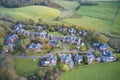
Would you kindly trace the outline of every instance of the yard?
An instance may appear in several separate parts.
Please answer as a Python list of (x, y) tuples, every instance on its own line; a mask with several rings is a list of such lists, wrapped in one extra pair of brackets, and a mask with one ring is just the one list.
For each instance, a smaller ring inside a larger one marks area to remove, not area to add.
[(55, 36), (63, 36), (63, 34), (59, 32), (49, 32), (49, 34), (51, 34)]
[(35, 59), (35, 62), (32, 61), (32, 59), (27, 59), (19, 58), (15, 58), (14, 63), (15, 61), (15, 67), (16, 73), (20, 75), (21, 76), (26, 76), (34, 74), (39, 68), (41, 66), (38, 65), (39, 59)]

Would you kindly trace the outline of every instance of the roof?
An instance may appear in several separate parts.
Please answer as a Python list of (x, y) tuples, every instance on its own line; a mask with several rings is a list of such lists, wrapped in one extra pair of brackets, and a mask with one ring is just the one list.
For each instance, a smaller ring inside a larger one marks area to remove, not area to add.
[(38, 44), (32, 43), (27, 47), (29, 48), (36, 49), (37, 48), (41, 48), (41, 44), (37, 43)]

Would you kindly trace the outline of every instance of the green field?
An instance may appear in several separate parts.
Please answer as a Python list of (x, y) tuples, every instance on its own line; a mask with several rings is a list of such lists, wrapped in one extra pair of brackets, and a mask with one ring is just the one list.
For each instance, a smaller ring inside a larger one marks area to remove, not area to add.
[(27, 20), (31, 18), (32, 19), (36, 21), (38, 21), (39, 18), (42, 18), (44, 20), (50, 20), (55, 18), (59, 16), (60, 16), (60, 11), (57, 9), (55, 9), (43, 6), (26, 6), (28, 7), (14, 8), (8, 8), (0, 7), (0, 16), (7, 16), (15, 19), (16, 20)]
[(94, 17), (98, 18), (102, 18), (110, 20), (113, 20), (115, 16), (115, 12), (116, 13), (119, 6), (120, 6), (120, 2), (99, 2), (98, 5), (94, 6), (81, 6), (76, 12), (77, 14), (81, 14), (82, 15)]
[(72, 10), (76, 9), (79, 4), (77, 1), (73, 1), (61, 0), (51, 0), (53, 1), (60, 5), (66, 9), (74, 9)]
[(15, 67), (16, 73), (20, 75), (21, 76), (26, 76), (34, 74), (39, 68), (38, 63), (39, 60), (37, 58), (35, 62), (32, 61), (32, 59), (25, 59), (21, 58), (17, 58), (13, 61), (15, 62)]
[(120, 67), (120, 62), (112, 62), (114, 63), (109, 63), (97, 64), (93, 64), (86, 66), (82, 66), (77, 69), (74, 69), (68, 72), (63, 72), (62, 75), (61, 80), (119, 80), (120, 78), (119, 74), (120, 76), (120, 70), (119, 65)]
[(113, 26), (114, 30), (113, 28), (112, 31), (120, 33), (120, 8), (117, 16), (116, 16)]
[(110, 24), (109, 25), (110, 21), (104, 21), (99, 19), (87, 17), (85, 16), (81, 17), (83, 18), (68, 18), (61, 21), (69, 24), (79, 25), (85, 28), (89, 29), (93, 29), (94, 31), (94, 29), (101, 32), (109, 32), (110, 30), (110, 26), (109, 28)]
[(120, 26), (120, 10), (119, 8), (119, 12), (116, 17), (116, 14), (118, 9), (120, 5), (120, 2), (99, 2), (99, 4), (95, 6), (82, 6), (77, 10), (75, 11), (74, 15), (73, 15), (69, 18), (68, 18), (61, 20), (61, 22), (71, 24), (78, 25), (84, 27), (84, 28), (93, 29), (97, 31), (99, 31), (103, 33), (108, 33), (112, 31), (114, 31), (116, 33), (120, 33), (119, 29), (120, 30), (119, 24)]

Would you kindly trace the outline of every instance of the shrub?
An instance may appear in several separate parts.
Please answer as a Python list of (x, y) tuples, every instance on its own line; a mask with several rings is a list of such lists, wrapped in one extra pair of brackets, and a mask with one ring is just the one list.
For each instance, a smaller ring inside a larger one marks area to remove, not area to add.
[(62, 63), (60, 63), (58, 64), (60, 69), (63, 71), (70, 71), (70, 67), (66, 64)]

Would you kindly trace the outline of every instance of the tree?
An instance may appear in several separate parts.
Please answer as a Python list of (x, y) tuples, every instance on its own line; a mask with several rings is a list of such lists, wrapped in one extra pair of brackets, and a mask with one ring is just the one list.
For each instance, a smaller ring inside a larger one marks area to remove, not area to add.
[(6, 35), (5, 30), (4, 28), (0, 27), (0, 38), (5, 38)]
[(102, 34), (97, 34), (95, 38), (96, 42), (105, 43), (107, 43), (109, 40), (109, 38)]
[(45, 75), (46, 71), (42, 68), (37, 72), (37, 75), (42, 79), (40, 80), (44, 80)]
[(4, 41), (5, 39), (4, 38), (0, 38), (0, 46), (2, 47), (4, 45)]
[(6, 55), (4, 56), (0, 56), (0, 65), (1, 63), (0, 68), (0, 80), (18, 80), (19, 76), (15, 73), (14, 64), (13, 57), (10, 55)]

